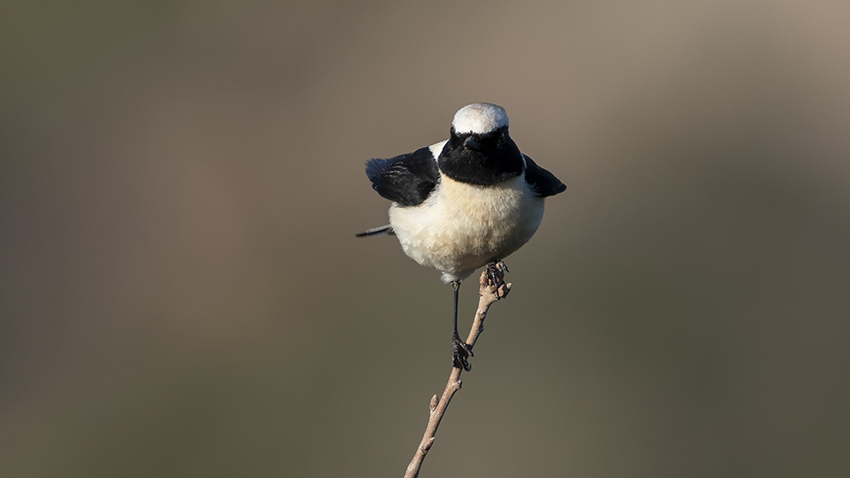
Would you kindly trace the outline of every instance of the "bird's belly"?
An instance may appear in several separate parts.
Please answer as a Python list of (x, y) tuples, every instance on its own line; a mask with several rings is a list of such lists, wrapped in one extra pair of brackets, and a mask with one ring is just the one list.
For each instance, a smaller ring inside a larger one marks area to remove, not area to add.
[(481, 187), (458, 182), (444, 176), (434, 193), (423, 204), (413, 207), (399, 207), (394, 204), (390, 209), (390, 221), (405, 253), (421, 265), (432, 267), (443, 272), (443, 281), (462, 280), (478, 268), (493, 260), (504, 258), (518, 249), (530, 239), (540, 225), (544, 208), (542, 198), (535, 197), (527, 187), (523, 175), (495, 186)]

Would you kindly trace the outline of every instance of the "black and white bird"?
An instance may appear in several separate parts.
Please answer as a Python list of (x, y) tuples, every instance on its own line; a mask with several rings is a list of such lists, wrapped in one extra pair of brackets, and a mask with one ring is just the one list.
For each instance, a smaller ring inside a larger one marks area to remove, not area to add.
[(467, 358), (471, 353), (470, 347), (459, 338), (457, 327), (458, 294), (460, 283), (478, 268), (487, 265), (494, 267), (530, 240), (540, 225), (544, 210), (544, 198), (565, 191), (566, 186), (550, 172), (540, 167), (529, 157), (522, 154), (508, 133), (509, 122), (504, 108), (490, 103), (476, 103), (461, 108), (454, 116), (449, 139), (391, 159), (373, 159), (366, 164), (366, 173), (377, 193), (392, 202), (389, 211), (390, 224), (360, 233), (357, 237), (390, 234), (397, 236), (405, 254), (421, 265), (431, 267), (441, 272), (443, 282), (452, 284), (454, 294), (454, 320), (452, 358), (454, 366), (470, 369)]

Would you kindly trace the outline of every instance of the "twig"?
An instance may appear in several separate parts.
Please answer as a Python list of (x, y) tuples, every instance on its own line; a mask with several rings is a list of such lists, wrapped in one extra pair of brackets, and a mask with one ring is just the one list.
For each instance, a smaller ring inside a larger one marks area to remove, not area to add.
[[(433, 444), (438, 427), (454, 394), (461, 388), (462, 384), (460, 377), (462, 369), (457, 367), (453, 367), (447, 384), (441, 397), (433, 396), (430, 403), (430, 417), (424, 435), (416, 452), (405, 473), (404, 478), (414, 478), (418, 477), (423, 460)], [(472, 349), (483, 329), (483, 324), (490, 306), (500, 299), (506, 297), (511, 288), (511, 284), (505, 284), (503, 280), (504, 274), (503, 269), (499, 267), (491, 280), (492, 273), (485, 269), (480, 277), (479, 301), (478, 308), (469, 334), (466, 342)], [(492, 279), (496, 279), (495, 284)]]

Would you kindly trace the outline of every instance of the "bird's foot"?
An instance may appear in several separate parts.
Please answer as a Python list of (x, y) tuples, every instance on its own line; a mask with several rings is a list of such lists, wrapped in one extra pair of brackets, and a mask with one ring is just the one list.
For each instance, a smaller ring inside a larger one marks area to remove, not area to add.
[(452, 350), (451, 348), (452, 362), (454, 367), (461, 368), (468, 372), (471, 370), (471, 366), (468, 361), (468, 357), (473, 356), (472, 346), (462, 341), (459, 336), (455, 333), (452, 339)]
[(504, 278), (505, 273), (509, 271), (506, 265), (503, 261), (500, 260), (487, 265), (487, 277), (488, 285), (492, 287), (498, 300), (506, 296), (506, 293), (502, 291), (505, 284)]

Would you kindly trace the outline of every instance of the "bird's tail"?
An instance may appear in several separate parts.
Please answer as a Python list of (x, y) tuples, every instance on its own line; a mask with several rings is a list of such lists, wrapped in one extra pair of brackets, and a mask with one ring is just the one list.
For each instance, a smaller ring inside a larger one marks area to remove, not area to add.
[(356, 234), (356, 237), (376, 236), (387, 235), (394, 235), (393, 227), (387, 224), (386, 226), (376, 227), (360, 233)]

